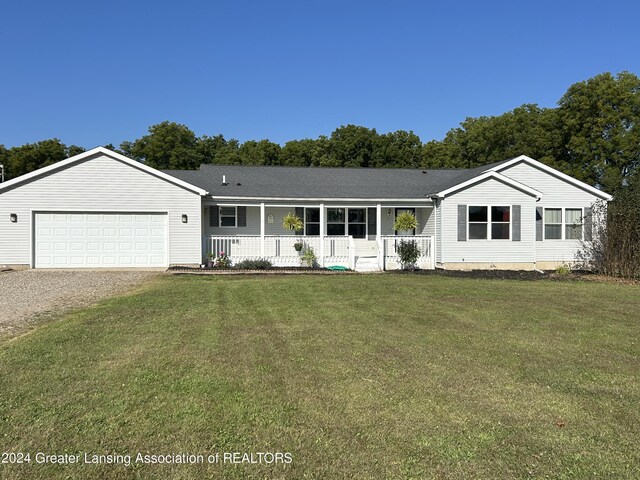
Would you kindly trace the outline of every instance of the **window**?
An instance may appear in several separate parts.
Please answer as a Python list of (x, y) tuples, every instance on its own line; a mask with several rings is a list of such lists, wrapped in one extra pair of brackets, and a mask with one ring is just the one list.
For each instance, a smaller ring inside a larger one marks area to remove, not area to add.
[(565, 211), (565, 239), (576, 240), (582, 240), (582, 209), (571, 209), (567, 208)]
[(484, 206), (469, 206), (469, 224), (468, 235), (469, 239), (487, 239), (488, 211), (488, 207)]
[(510, 218), (511, 206), (468, 206), (468, 238), (471, 240), (484, 240), (488, 239), (497, 240), (508, 240), (510, 237)]
[(504, 239), (508, 240), (510, 237), (510, 206), (491, 206), (491, 239)]
[(344, 209), (340, 208), (327, 208), (327, 235), (345, 235), (345, 213)]
[(236, 207), (219, 207), (219, 211), (220, 227), (236, 227)]
[(305, 235), (310, 236), (318, 236), (320, 233), (320, 212), (319, 208), (305, 208)]
[(362, 208), (350, 208), (348, 211), (348, 234), (356, 238), (366, 238), (366, 209)]
[(558, 208), (546, 208), (544, 214), (544, 226), (545, 236), (544, 238), (548, 240), (553, 239), (562, 239), (562, 209)]

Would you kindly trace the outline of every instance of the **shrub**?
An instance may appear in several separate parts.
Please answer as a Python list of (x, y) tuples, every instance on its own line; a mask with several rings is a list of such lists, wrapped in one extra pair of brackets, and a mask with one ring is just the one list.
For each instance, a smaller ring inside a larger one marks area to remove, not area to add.
[(592, 207), (593, 223), (593, 241), (583, 241), (581, 249), (576, 256), (580, 267), (605, 275), (634, 279), (640, 278), (640, 185), (634, 188), (630, 187), (621, 193), (608, 205), (604, 202), (597, 203)]
[(571, 273), (571, 269), (569, 265), (565, 263), (564, 263), (555, 268), (555, 273), (561, 276), (566, 276), (570, 274)]
[(272, 268), (272, 264), (269, 260), (265, 259), (246, 259), (236, 264), (235, 268), (239, 269), (256, 270), (263, 270), (267, 269)]
[(414, 240), (401, 240), (397, 247), (397, 252), (399, 256), (402, 269), (409, 270), (413, 270), (417, 267), (415, 265), (420, 255), (420, 251), (417, 242)]

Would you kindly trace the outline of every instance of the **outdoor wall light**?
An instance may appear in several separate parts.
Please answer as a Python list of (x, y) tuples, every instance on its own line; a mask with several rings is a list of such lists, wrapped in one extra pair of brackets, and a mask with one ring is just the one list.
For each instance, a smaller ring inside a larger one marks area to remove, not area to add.
[(182, 217), (182, 223), (188, 223), (188, 218), (187, 214), (183, 214)]
[(392, 212), (391, 213), (391, 209), (388, 209), (387, 211), (387, 215), (390, 216), (391, 216)]
[(10, 221), (13, 223), (17, 223), (17, 214), (13, 213), (11, 213), (10, 216)]

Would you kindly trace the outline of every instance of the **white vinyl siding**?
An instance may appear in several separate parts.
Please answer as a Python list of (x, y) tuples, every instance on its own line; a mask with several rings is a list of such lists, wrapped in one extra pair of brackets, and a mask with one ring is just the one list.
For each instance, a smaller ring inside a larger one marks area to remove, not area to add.
[[(535, 198), (528, 194), (495, 179), (487, 179), (444, 198), (441, 202), (442, 223), (439, 227), (438, 235), (442, 240), (442, 262), (465, 263), (525, 263), (534, 262), (535, 222)], [(487, 220), (491, 219), (491, 206), (506, 206), (521, 205), (521, 241), (503, 240), (491, 240), (489, 233), (489, 238), (480, 240), (458, 241), (458, 205), (484, 205), (489, 207)]]
[[(519, 162), (508, 168), (499, 172), (504, 175), (525, 184), (541, 192), (543, 196), (535, 206), (546, 208), (559, 208), (582, 209), (591, 207), (598, 199), (596, 196), (551, 174), (523, 162)], [(575, 260), (576, 254), (582, 247), (581, 241), (577, 239), (567, 239), (563, 240), (545, 240), (536, 242), (536, 261), (570, 262)], [(524, 219), (521, 225), (525, 225)]]
[[(79, 162), (61, 170), (56, 170), (0, 193), (0, 264), (30, 264), (32, 259), (32, 232), (33, 212), (41, 211), (90, 212), (165, 212), (167, 216), (169, 264), (201, 263), (201, 198), (198, 194), (103, 154)], [(12, 212), (18, 214), (18, 223), (11, 223), (9, 217)], [(188, 215), (188, 223), (182, 223), (182, 214)]]

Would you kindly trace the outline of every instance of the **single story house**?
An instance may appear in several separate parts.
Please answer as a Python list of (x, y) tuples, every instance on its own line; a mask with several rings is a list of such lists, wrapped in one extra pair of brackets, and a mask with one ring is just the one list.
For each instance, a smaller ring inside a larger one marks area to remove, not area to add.
[[(612, 199), (608, 194), (524, 155), (478, 168), (455, 170), (379, 169), (202, 165), (198, 171), (161, 171), (104, 148), (99, 147), (0, 184), (0, 264), (38, 268), (128, 268), (202, 264), (208, 253), (226, 252), (234, 262), (249, 258), (267, 258), (277, 265), (300, 265), (300, 258), (293, 245), (298, 241), (313, 249), (321, 266), (342, 265), (361, 270), (398, 268), (397, 245), (401, 239), (417, 240), (421, 253), (418, 264), (423, 268), (465, 269), (484, 268), (513, 269), (548, 269), (573, 261), (582, 241), (590, 241), (593, 228), (591, 209), (595, 201)], [(395, 217), (405, 210), (415, 214), (418, 225), (413, 231), (394, 231)], [(303, 230), (294, 232), (282, 228), (282, 219), (290, 211), (303, 219)]]

